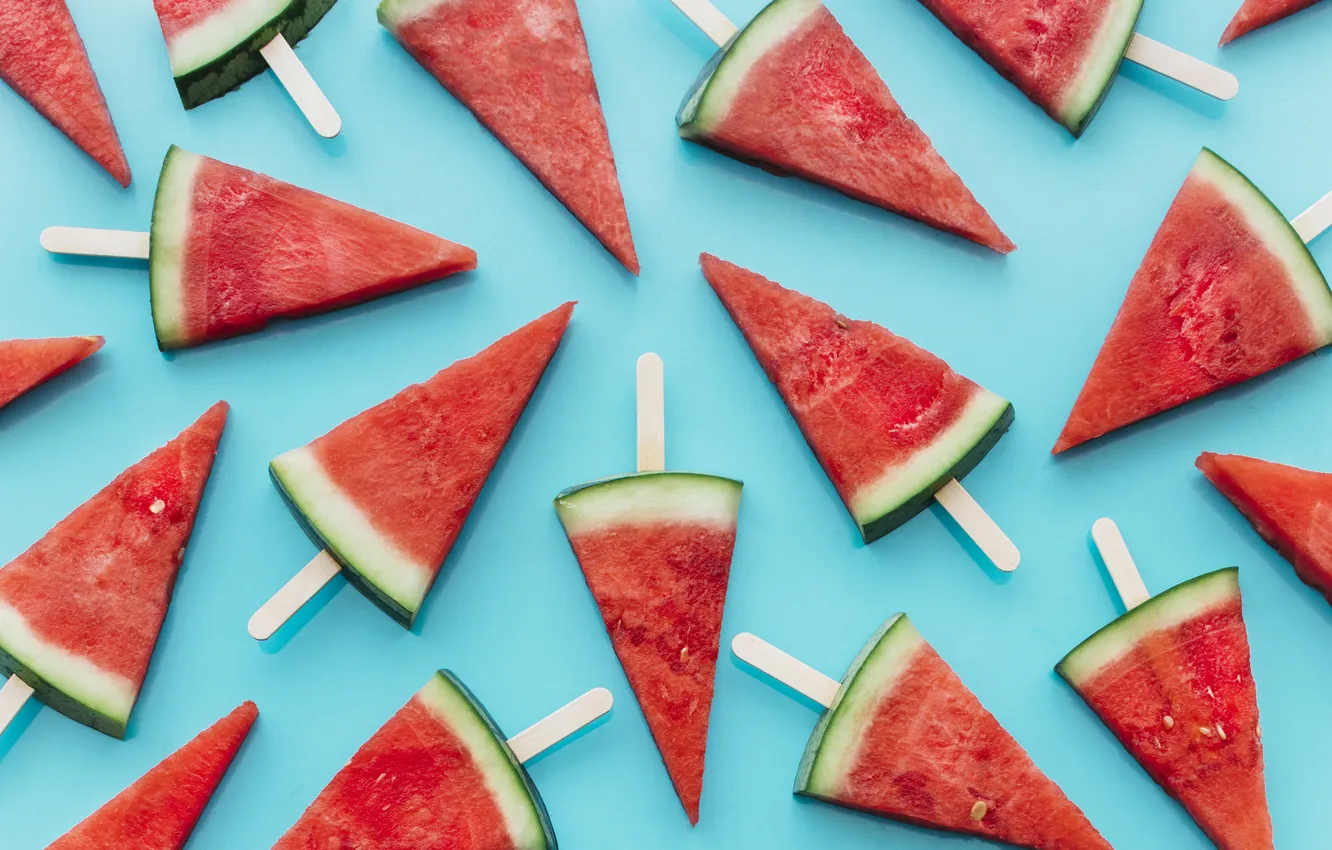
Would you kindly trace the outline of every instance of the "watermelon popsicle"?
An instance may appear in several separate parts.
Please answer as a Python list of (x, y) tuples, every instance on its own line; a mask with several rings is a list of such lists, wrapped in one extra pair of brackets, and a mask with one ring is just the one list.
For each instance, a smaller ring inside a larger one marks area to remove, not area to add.
[(1332, 224), (1332, 192), (1290, 223), (1259, 189), (1228, 162), (1204, 148), (1172, 204), (1126, 294), (1125, 298), (1054, 448), (1055, 454), (1276, 368), (1332, 343), (1332, 292), (1306, 245)]
[(294, 51), (292, 46), (305, 38), (337, 0), (153, 0), (166, 46), (172, 75), (184, 107), (188, 110), (221, 96), (262, 72), (265, 67), (270, 68), (315, 131), (325, 138), (337, 137), (342, 127), (341, 118)]
[(556, 840), (544, 804), (524, 764), (610, 712), (613, 704), (612, 694), (598, 687), (507, 741), (485, 708), (452, 672), (441, 670), (346, 763), (298, 820), (276, 843), (272, 850), (308, 850), (312, 848), (373, 848), (377, 850), (556, 850)]
[(321, 552), (249, 618), (248, 631), (256, 640), (267, 640), (339, 572), (372, 602), (402, 626), (411, 629), (478, 496), (562, 340), (574, 308), (571, 301), (507, 335), (478, 354), (450, 365), (423, 383), (410, 386), (388, 400), (356, 415), (304, 447), (288, 451), (270, 462), (270, 474), (293, 515)]
[(1180, 803), (1212, 842), (1222, 850), (1271, 850), (1274, 839), (1265, 790), (1261, 731), (1237, 568), (1227, 568), (1193, 578), (1151, 598), (1115, 522), (1103, 517), (1093, 525), (1093, 539), (1127, 612), (1071, 651), (1055, 668), (1158, 784)]
[(1320, 0), (1245, 0), (1221, 37), (1219, 44), (1224, 45), (1257, 29), (1267, 26), (1316, 4)]
[(887, 621), (858, 654), (840, 683), (747, 632), (736, 636), (731, 646), (736, 657), (826, 709), (810, 738), (795, 781), (795, 794), (894, 820), (1038, 850), (1111, 850), (1110, 845), (1054, 782), (1046, 776), (902, 613)]
[(23, 394), (70, 369), (101, 349), (106, 341), (100, 336), (82, 336), (78, 337), (38, 339), (17, 339), (0, 341), (0, 409)]
[(46, 228), (40, 242), (51, 253), (148, 260), (151, 312), (160, 349), (180, 349), (257, 331), (274, 319), (303, 317), (349, 306), (475, 268), (477, 255), (470, 249), (409, 226), (276, 179), (172, 146), (165, 157), (153, 210), (151, 233), (62, 227)]
[(555, 498), (555, 508), (674, 787), (692, 825), (698, 821), (709, 722), (722, 621), (736, 532), (742, 482), (710, 475), (665, 471), (664, 370), (659, 356), (647, 352), (637, 362), (638, 471), (569, 488)]

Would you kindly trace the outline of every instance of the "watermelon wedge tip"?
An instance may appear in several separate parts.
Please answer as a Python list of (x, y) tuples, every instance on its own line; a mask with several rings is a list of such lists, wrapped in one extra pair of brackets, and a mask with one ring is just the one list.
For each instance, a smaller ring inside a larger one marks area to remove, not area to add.
[(1255, 30), (1267, 26), (1316, 4), (1320, 0), (1245, 0), (1221, 37), (1219, 45), (1223, 46), (1234, 40)]
[(0, 340), (0, 409), (37, 386), (65, 372), (102, 348), (105, 341), (102, 336), (83, 336), (79, 337), (36, 339)]

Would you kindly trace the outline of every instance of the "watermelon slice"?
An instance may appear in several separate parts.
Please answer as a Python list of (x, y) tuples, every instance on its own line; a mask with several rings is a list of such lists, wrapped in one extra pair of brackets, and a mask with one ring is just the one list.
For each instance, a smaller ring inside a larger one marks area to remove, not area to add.
[(704, 275), (745, 337), (763, 369), (775, 385), (819, 461), (837, 489), (867, 543), (884, 536), (924, 509), (938, 490), (950, 480), (962, 478), (982, 460), (1014, 420), (1010, 403), (953, 371), (944, 361), (874, 323), (846, 319), (823, 303), (705, 253), (701, 258)]
[(272, 850), (310, 850), (314, 848), (368, 848), (379, 850), (469, 849), (482, 850), (555, 850), (556, 842), (544, 804), (531, 780), (486, 710), (451, 672), (441, 670), (353, 756)]
[(151, 303), (159, 347), (167, 351), (261, 330), (271, 319), (306, 316), (349, 306), (477, 267), (473, 250), (344, 203), (254, 172), (172, 147), (166, 156), (156, 195), (151, 230), (150, 271)]
[(974, 51), (1076, 137), (1082, 134), (1107, 95), (1132, 38), (1144, 0), (1082, 0), (1057, 4), (1042, 0), (999, 2), (992, 0), (921, 0), (922, 4)]
[(271, 476), (309, 537), (338, 561), (346, 579), (402, 625), (409, 629), (490, 473), (560, 342), (574, 308), (572, 301), (504, 337), (477, 355), (450, 365), (425, 382), (408, 387), (390, 399), (351, 418), (316, 441), (275, 458), (270, 465)]
[(18, 674), (46, 704), (77, 721), (117, 738), (122, 737), (143, 683), (167, 609), (227, 416), (228, 405), (220, 401), (177, 437), (130, 468), (49, 531), (43, 538), (0, 571), (0, 675)]
[(0, 341), (0, 409), (21, 395), (68, 370), (102, 348), (105, 339), (100, 336), (39, 339), (17, 339)]
[(832, 707), (825, 712), (810, 738), (796, 781), (795, 793), (873, 814), (922, 826), (968, 834), (1037, 850), (1110, 850), (1110, 846), (1054, 782), (1047, 778), (919, 633), (904, 614), (894, 616), (873, 636), (847, 672)]
[(1317, 472), (1238, 455), (1221, 455), (1204, 451), (1195, 463), (1207, 478), (1244, 516), (1265, 541), (1293, 565), (1298, 577), (1332, 601), (1332, 474)]
[(686, 98), (677, 117), (681, 136), (766, 168), (821, 183), (855, 199), (881, 207), (1006, 254), (1015, 248), (933, 147), (927, 136), (908, 118), (864, 55), (859, 51), (820, 0), (774, 0), (710, 60)]
[(199, 819), (246, 738), (258, 715), (256, 704), (247, 701), (159, 764), (129, 787), (47, 848), (51, 850), (183, 850)]
[(1312, 6), (1320, 0), (1246, 0), (1228, 26), (1220, 40), (1220, 44), (1224, 45), (1240, 37)]
[(1171, 207), (1135, 277), (1053, 452), (1058, 453), (1110, 432), (1269, 371), (1332, 342), (1332, 293), (1303, 241), (1279, 211), (1245, 176), (1212, 151), (1204, 149)]
[(65, 0), (5, 0), (0, 6), (0, 78), (26, 100), (42, 115), (108, 172), (124, 188), (132, 182), (130, 168), (103, 95)]
[(337, 0), (153, 0), (165, 41), (172, 75), (184, 107), (191, 109), (229, 92), (269, 67), (259, 50), (281, 33), (292, 47), (305, 38)]
[(708, 727), (720, 637), (742, 486), (738, 481), (695, 473), (655, 472), (619, 476), (565, 490), (555, 500), (556, 510), (599, 608), (611, 640), (691, 823), (698, 822)]
[(640, 270), (579, 12), (573, 0), (382, 0), (377, 10), (380, 23), (456, 98), (462, 102), (625, 267), (636, 275)]
[(1258, 711), (1236, 568), (1228, 568), (1197, 577), (1158, 595), (1118, 618), (1081, 644), (1060, 662), (1056, 669), (1098, 715), (1157, 783), (1178, 800), (1220, 850), (1272, 850), (1274, 837), (1266, 802)]

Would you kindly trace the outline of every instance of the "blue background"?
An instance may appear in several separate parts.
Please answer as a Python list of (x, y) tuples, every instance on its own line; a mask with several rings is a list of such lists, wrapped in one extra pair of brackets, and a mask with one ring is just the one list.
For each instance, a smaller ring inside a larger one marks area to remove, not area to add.
[[(1065, 652), (1120, 611), (1087, 544), (1093, 520), (1116, 517), (1153, 591), (1222, 565), (1239, 564), (1260, 694), (1271, 808), (1281, 848), (1325, 847), (1332, 612), (1192, 469), (1200, 449), (1248, 454), (1328, 470), (1330, 360), (1318, 355), (1055, 461), (1048, 453), (1139, 261), (1201, 145), (1228, 156), (1292, 216), (1330, 189), (1332, 3), (1217, 50), (1234, 0), (1149, 2), (1139, 30), (1237, 73), (1241, 95), (1225, 106), (1127, 66), (1086, 135), (1076, 143), (911, 0), (829, 0), (829, 5), (937, 147), (1020, 248), (1006, 259), (829, 192), (743, 166), (677, 139), (672, 115), (712, 47), (664, 0), (579, 0), (644, 271), (630, 278), (535, 180), (376, 25), (373, 0), (341, 0), (299, 51), (346, 121), (340, 139), (320, 141), (268, 74), (187, 115), (179, 106), (149, 0), (70, 0), (135, 171), (125, 192), (7, 89), (0, 90), (0, 337), (103, 333), (108, 345), (94, 360), (0, 414), (0, 563), (6, 562), (114, 476), (223, 397), (234, 407), (156, 657), (126, 742), (113, 741), (32, 703), (0, 742), (0, 843), (8, 850), (40, 849), (244, 698), (258, 701), (262, 719), (196, 832), (191, 850), (268, 848), (297, 817), (343, 761), (441, 665), (458, 671), (511, 734), (590, 687), (608, 685), (619, 701), (610, 721), (532, 767), (565, 847), (960, 847), (966, 841), (791, 798), (796, 763), (817, 715), (744, 670), (724, 651), (719, 664), (701, 826), (689, 829), (549, 502), (562, 487), (633, 466), (633, 359), (655, 349), (667, 363), (668, 464), (742, 478), (746, 485), (723, 639), (752, 630), (837, 677), (880, 621), (903, 609), (986, 704), (1117, 848), (1207, 848), (1188, 818), (1146, 776), (1050, 668)], [(492, 476), (416, 628), (408, 634), (338, 579), (302, 624), (265, 647), (245, 635), (247, 616), (315, 553), (268, 481), (265, 462), (569, 298), (581, 300), (563, 347)], [(1023, 550), (1022, 569), (1007, 578), (982, 565), (936, 506), (868, 548), (696, 266), (698, 251), (709, 250), (906, 335), (1017, 405), (1017, 424), (966, 483)], [(142, 264), (57, 261), (38, 248), (38, 231), (52, 224), (146, 229), (159, 161), (170, 142), (318, 190), (476, 247), (480, 271), (385, 300), (164, 359), (155, 348)], [(722, 0), (723, 11), (744, 22), (761, 0)]]

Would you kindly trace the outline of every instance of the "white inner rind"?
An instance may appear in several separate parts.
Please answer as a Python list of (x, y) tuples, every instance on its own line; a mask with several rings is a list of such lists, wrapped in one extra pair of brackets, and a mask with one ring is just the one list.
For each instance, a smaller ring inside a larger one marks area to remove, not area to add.
[(1143, 4), (1143, 0), (1120, 0), (1113, 4), (1094, 39), (1091, 50), (1076, 81), (1069, 89), (1060, 112), (1065, 124), (1076, 126), (1099, 99), (1106, 88), (1111, 84), (1113, 76), (1126, 51)]
[(271, 466), (287, 493), (340, 558), (355, 566), (357, 571), (386, 595), (410, 612), (417, 611), (426, 594), (433, 570), (431, 566), (414, 561), (377, 530), (355, 502), (332, 481), (309, 446), (287, 452), (272, 461)]
[(395, 28), (424, 15), (439, 6), (447, 2), (453, 2), (457, 0), (384, 0), (378, 6), (378, 13), (381, 20)]
[(1132, 650), (1150, 634), (1173, 628), (1200, 615), (1210, 609), (1230, 603), (1240, 595), (1236, 569), (1225, 569), (1163, 592), (1129, 613), (1079, 646), (1060, 665), (1060, 672), (1075, 686), (1088, 682), (1107, 666), (1112, 665)]
[(572, 536), (619, 525), (670, 522), (729, 527), (736, 526), (742, 486), (738, 481), (714, 476), (689, 473), (648, 473), (613, 478), (589, 485), (556, 499), (556, 511), (567, 533)]
[(1245, 221), (1257, 237), (1288, 271), (1296, 293), (1320, 343), (1325, 345), (1332, 341), (1332, 294), (1322, 273), (1293, 226), (1261, 191), (1227, 161), (1208, 149), (1203, 149), (1192, 172), (1215, 187), (1244, 217)]
[(87, 659), (45, 641), (35, 634), (18, 610), (0, 601), (0, 646), (22, 664), (77, 702), (121, 724), (127, 723), (137, 697), (137, 689), (134, 683), (122, 676), (108, 672)]
[(179, 340), (183, 333), (185, 307), (184, 303), (183, 268), (191, 223), (195, 177), (205, 158), (174, 146), (169, 153), (161, 174), (154, 204), (150, 240), (150, 281), (153, 319), (157, 336), (162, 341)]
[(173, 77), (181, 77), (214, 61), (242, 44), (268, 23), (286, 11), (293, 0), (232, 0), (229, 4), (203, 20), (173, 36), (166, 44)]
[(477, 768), (483, 775), (486, 786), (501, 812), (514, 846), (518, 848), (543, 847), (545, 843), (544, 831), (538, 813), (538, 803), (532, 799), (523, 780), (516, 772), (505, 749), (508, 745), (498, 740), (491, 729), (477, 713), (466, 696), (460, 693), (444, 676), (437, 674), (416, 694), (435, 717), (463, 742)]
[(931, 485), (967, 455), (990, 431), (1010, 404), (1005, 399), (979, 386), (956, 421), (927, 446), (914, 452), (908, 461), (887, 468), (877, 481), (860, 487), (851, 498), (851, 513), (862, 527), (891, 512)]
[(842, 689), (830, 711), (832, 715), (825, 730), (805, 786), (808, 791), (823, 795), (836, 795), (857, 759), (880, 703), (891, 695), (897, 682), (926, 642), (906, 617), (898, 615), (863, 652), (864, 661), (852, 664), (853, 678), (843, 682)]

